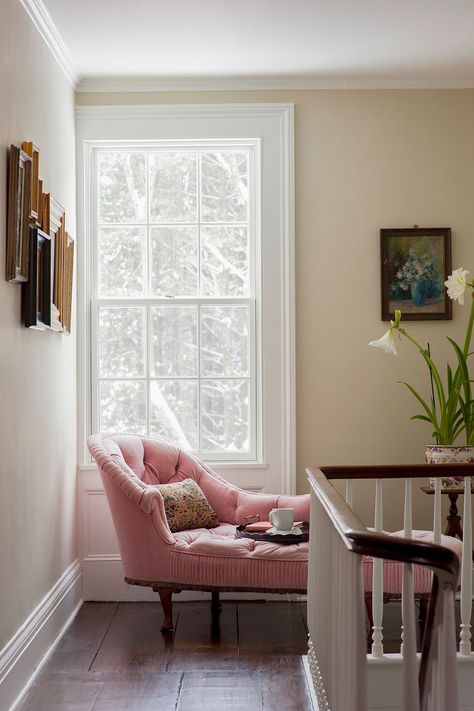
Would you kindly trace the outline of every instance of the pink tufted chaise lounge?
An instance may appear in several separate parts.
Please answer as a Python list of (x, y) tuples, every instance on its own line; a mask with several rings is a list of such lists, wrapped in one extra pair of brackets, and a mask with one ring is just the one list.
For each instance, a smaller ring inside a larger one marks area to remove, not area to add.
[[(268, 520), (270, 509), (280, 507), (294, 507), (296, 520), (309, 520), (310, 495), (288, 496), (249, 493), (229, 484), (206, 466), (181, 450), (155, 439), (130, 435), (101, 435), (92, 435), (88, 441), (90, 451), (97, 463), (109, 503), (117, 536), (127, 583), (151, 587), (160, 594), (164, 615), (163, 629), (173, 628), (171, 594), (184, 589), (213, 591), (213, 602), (217, 603), (219, 591), (247, 591), (293, 593), (305, 593), (307, 588), (308, 543), (285, 545), (235, 538), (235, 527), (247, 517), (258, 513), (262, 520)], [(187, 478), (195, 479), (219, 518), (220, 526), (212, 529), (195, 529), (172, 534), (169, 528), (161, 495), (155, 485), (181, 481)]]

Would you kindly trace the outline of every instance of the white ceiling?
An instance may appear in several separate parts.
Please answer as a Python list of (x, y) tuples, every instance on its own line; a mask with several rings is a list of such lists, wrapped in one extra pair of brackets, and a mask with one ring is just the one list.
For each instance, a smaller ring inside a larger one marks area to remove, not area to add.
[(258, 77), (310, 80), (406, 81), (425, 80), (428, 85), (474, 85), (474, 0), (232, 0), (42, 0), (70, 53), (73, 65), (79, 76), (87, 78), (105, 77), (171, 79), (216, 78), (251, 79)]

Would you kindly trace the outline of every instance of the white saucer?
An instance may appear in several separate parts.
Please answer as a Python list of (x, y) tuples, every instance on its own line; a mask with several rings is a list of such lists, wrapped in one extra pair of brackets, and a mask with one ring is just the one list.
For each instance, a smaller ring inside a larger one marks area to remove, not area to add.
[(274, 527), (271, 528), (266, 530), (266, 533), (268, 533), (272, 535), (302, 535), (302, 533), (301, 528), (297, 527), (293, 527), (290, 531), (281, 531)]

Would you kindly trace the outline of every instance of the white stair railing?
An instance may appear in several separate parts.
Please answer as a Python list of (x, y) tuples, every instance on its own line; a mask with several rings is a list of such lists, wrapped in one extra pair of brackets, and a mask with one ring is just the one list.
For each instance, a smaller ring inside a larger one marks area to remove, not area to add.
[[(320, 711), (367, 711), (367, 667), (361, 671), (362, 659), (366, 660), (364, 631), (365, 617), (362, 571), (362, 555), (373, 559), (372, 603), (373, 611), (373, 633), (372, 656), (385, 660), (383, 653), (383, 567), (378, 564), (384, 559), (403, 563), (402, 607), (403, 711), (458, 711), (454, 611), (454, 595), (457, 585), (459, 563), (455, 553), (446, 548), (412, 539), (413, 530), (412, 509), (412, 478), (432, 475), (430, 465), (394, 466), (325, 467), (320, 470), (307, 470), (311, 486), (311, 524), (308, 592), (309, 664)], [(404, 522), (404, 539), (383, 534), (383, 478), (405, 479)], [(465, 502), (466, 536), (464, 547), (462, 629), (463, 655), (470, 655), (472, 582), (470, 578), (472, 554), (471, 503), (468, 495)], [(416, 630), (413, 564), (426, 568), (434, 573), (433, 584), (424, 631), (421, 660), (419, 666), (416, 651)], [(364, 527), (351, 508), (353, 497), (353, 479), (375, 479), (375, 532)], [(434, 527), (439, 540), (441, 536), (441, 490), (438, 486), (434, 499)], [(347, 479), (345, 502), (331, 483), (331, 479)], [(471, 481), (466, 478), (466, 489)]]

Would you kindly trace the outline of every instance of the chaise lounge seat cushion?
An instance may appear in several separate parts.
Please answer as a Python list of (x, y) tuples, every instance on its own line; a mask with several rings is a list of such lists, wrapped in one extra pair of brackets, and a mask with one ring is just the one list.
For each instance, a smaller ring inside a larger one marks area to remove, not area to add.
[(199, 529), (174, 534), (176, 544), (171, 554), (171, 572), (173, 580), (192, 579), (196, 586), (207, 586), (233, 589), (304, 590), (307, 583), (308, 543), (283, 546), (275, 543), (256, 541), (244, 538), (235, 538), (235, 525), (224, 523), (213, 529)]

